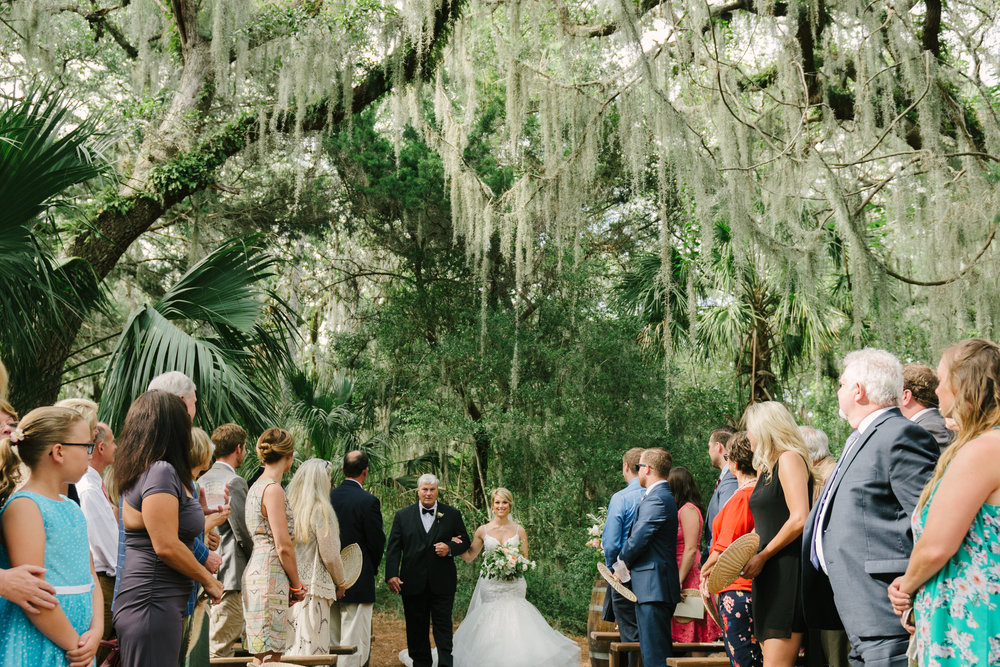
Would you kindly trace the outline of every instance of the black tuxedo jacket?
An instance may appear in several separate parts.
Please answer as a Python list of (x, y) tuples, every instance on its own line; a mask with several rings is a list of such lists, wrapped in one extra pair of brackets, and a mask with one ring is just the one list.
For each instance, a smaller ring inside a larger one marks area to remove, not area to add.
[(384, 533), (380, 502), (375, 496), (369, 493), (353, 480), (345, 480), (342, 484), (330, 492), (330, 499), (338, 520), (342, 548), (354, 543), (360, 546), (363, 556), (363, 563), (361, 573), (357, 581), (338, 602), (346, 603), (375, 603), (375, 577), (382, 559), (386, 539)]
[[(397, 576), (402, 579), (402, 595), (419, 595), (428, 592), (435, 594), (453, 594), (456, 588), (455, 557), (470, 549), (470, 541), (460, 513), (454, 508), (438, 502), (435, 519), (429, 532), (425, 532), (420, 515), (420, 504), (416, 503), (400, 510), (395, 514), (389, 536), (386, 557), (385, 577), (386, 581)], [(433, 544), (443, 542), (449, 545), (451, 555), (443, 557), (436, 556)], [(461, 537), (461, 543), (452, 542), (452, 537)]]

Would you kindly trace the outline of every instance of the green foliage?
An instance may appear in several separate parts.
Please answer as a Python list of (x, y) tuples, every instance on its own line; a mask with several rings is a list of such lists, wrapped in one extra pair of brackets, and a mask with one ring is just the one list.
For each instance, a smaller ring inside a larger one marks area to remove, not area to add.
[(46, 243), (47, 227), (42, 226), (43, 215), (71, 203), (66, 190), (108, 173), (109, 169), (101, 153), (107, 146), (97, 130), (97, 118), (81, 122), (74, 119), (64, 97), (42, 90), (31, 90), (18, 101), (0, 108), (0, 200), (4, 204), (0, 221), (0, 278), (5, 286), (0, 292), (0, 309), (6, 315), (0, 319), (0, 356), (9, 368), (16, 404), (23, 409), (34, 405), (38, 384), (36, 358), (65, 327), (68, 320), (105, 305), (102, 292), (89, 264), (81, 260), (57, 260)]
[(287, 338), (294, 334), (294, 316), (274, 293), (260, 284), (273, 275), (274, 260), (263, 251), (259, 239), (229, 241), (194, 265), (155, 304), (138, 306), (129, 317), (104, 373), (106, 392), (101, 404), (101, 419), (118, 429), (133, 399), (144, 391), (153, 376), (176, 369), (191, 377), (198, 389), (199, 406), (196, 421), (209, 427), (228, 421), (237, 421), (253, 432), (275, 423), (270, 398), (278, 394), (275, 381), (289, 365)]

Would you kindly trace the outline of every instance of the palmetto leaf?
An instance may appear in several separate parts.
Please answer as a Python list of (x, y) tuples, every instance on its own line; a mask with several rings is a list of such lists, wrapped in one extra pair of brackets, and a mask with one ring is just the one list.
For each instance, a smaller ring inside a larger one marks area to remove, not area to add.
[[(188, 375), (198, 387), (198, 414), (195, 421), (211, 428), (229, 420), (256, 431), (274, 423), (273, 408), (277, 382), (290, 365), (287, 340), (294, 332), (294, 313), (261, 283), (273, 274), (273, 260), (260, 248), (259, 239), (229, 241), (197, 263), (154, 304), (138, 307), (130, 316), (109, 361), (105, 377), (105, 391), (101, 415), (113, 426), (121, 423), (131, 402), (143, 391), (154, 376), (175, 369)], [(275, 305), (268, 309), (265, 298)]]
[(383, 461), (389, 438), (393, 438), (398, 422), (390, 421), (384, 433), (375, 433), (379, 426), (373, 405), (369, 402), (357, 400), (354, 393), (354, 384), (349, 377), (339, 374), (326, 383), (301, 372), (293, 372), (287, 377), (291, 396), (290, 412), (305, 434), (306, 444), (315, 456), (332, 461), (352, 449), (361, 449), (369, 455), (372, 467), (378, 467)]
[(67, 132), (69, 109), (60, 95), (49, 95), (46, 91), (32, 91), (19, 101), (0, 113), (0, 184), (0, 200), (4, 203), (2, 214), (5, 232), (10, 224), (31, 228), (53, 198), (71, 186), (87, 181), (105, 172), (108, 165), (101, 154), (105, 145), (97, 133), (94, 119), (81, 122)]
[[(108, 168), (100, 156), (102, 145), (93, 120), (83, 122), (68, 130), (69, 113), (61, 97), (42, 91), (32, 91), (7, 108), (0, 109), (0, 280), (4, 287), (0, 294), (0, 353), (11, 371), (13, 396), (23, 408), (35, 405), (34, 387), (38, 387), (36, 358), (59, 335), (68, 316), (80, 316), (104, 303), (101, 288), (89, 265), (77, 258), (62, 262), (55, 260), (34, 234), (42, 213), (58, 202), (56, 197), (69, 187), (83, 183), (106, 172)], [(48, 338), (40, 339), (37, 332), (46, 332)]]

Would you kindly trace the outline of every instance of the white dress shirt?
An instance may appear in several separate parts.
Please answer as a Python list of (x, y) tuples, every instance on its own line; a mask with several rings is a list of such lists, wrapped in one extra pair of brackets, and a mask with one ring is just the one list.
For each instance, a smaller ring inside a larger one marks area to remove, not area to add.
[(418, 503), (419, 506), (420, 516), (425, 532), (429, 532), (437, 515), (437, 503), (436, 501), (432, 508), (432, 512), (429, 514), (424, 511), (423, 505)]
[(99, 573), (115, 576), (116, 572), (118, 545), (118, 528), (111, 502), (105, 494), (100, 474), (89, 465), (84, 475), (76, 485), (81, 507), (87, 523), (88, 539), (95, 569)]
[(661, 479), (646, 487), (643, 496), (644, 497), (656, 486), (660, 484), (665, 484), (666, 480)]
[[(814, 534), (814, 538), (817, 558), (824, 573), (828, 574), (823, 547), (823, 528), (830, 501), (830, 493), (825, 493), (821, 498), (821, 504), (819, 509), (818, 528)], [(857, 430), (859, 435), (855, 442), (849, 444), (841, 454), (840, 461), (844, 461), (856, 443), (862, 439), (865, 432), (875, 420), (879, 416), (891, 408), (882, 408), (866, 416), (859, 424)], [(827, 484), (832, 485), (841, 473), (839, 464)]]

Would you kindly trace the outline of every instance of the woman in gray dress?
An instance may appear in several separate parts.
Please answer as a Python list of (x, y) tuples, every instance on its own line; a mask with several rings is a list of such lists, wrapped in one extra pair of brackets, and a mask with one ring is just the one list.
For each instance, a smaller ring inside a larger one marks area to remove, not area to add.
[(190, 480), (191, 421), (184, 403), (179, 397), (160, 391), (149, 391), (140, 396), (130, 408), (119, 439), (115, 465), (116, 484), (124, 500), (122, 519), (125, 529), (125, 558), (119, 577), (119, 590), (113, 613), (123, 667), (176, 667), (180, 657), (183, 615), (193, 580), (201, 583), (212, 600), (219, 601), (223, 586), (196, 559), (192, 551), (194, 537), (204, 531), (204, 515)]

